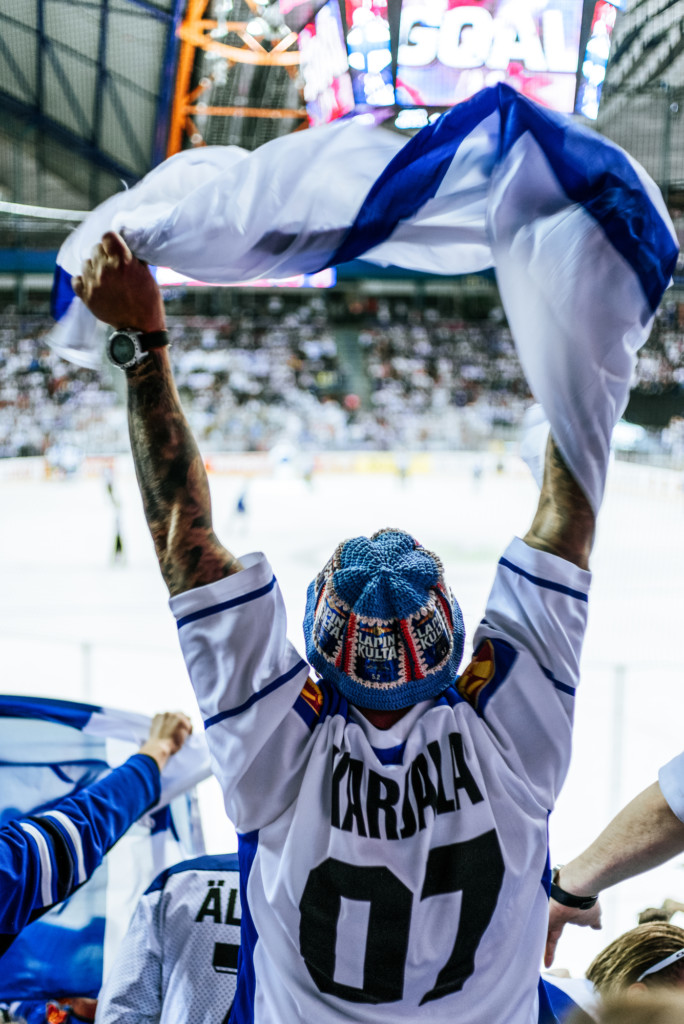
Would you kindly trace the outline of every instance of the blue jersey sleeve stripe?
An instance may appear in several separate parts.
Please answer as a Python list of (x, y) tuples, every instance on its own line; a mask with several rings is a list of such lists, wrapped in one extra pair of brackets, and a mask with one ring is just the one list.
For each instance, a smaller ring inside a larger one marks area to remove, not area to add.
[(576, 692), (574, 687), (562, 682), (555, 677), (551, 670), (540, 664), (539, 667), (544, 674), (553, 684), (555, 688), (574, 697)]
[(55, 864), (54, 883), (54, 894), (55, 902), (60, 902), (66, 898), (75, 886), (73, 853), (67, 839), (56, 822), (50, 820), (46, 817), (30, 817), (27, 818), (43, 832)]
[(20, 821), (19, 825), (23, 830), (33, 841), (37, 850), (36, 867), (40, 880), (40, 902), (36, 899), (33, 906), (43, 908), (51, 906), (55, 901), (52, 889), (53, 868), (48, 844), (41, 830), (29, 821)]
[(583, 602), (588, 602), (588, 595), (585, 593), (547, 579), (533, 575), (515, 564), (503, 557), (499, 559), (499, 564), (507, 568), (537, 586), (567, 595)]
[(71, 841), (76, 871), (75, 885), (79, 885), (86, 881), (87, 875), (85, 867), (82, 838), (75, 825), (68, 816), (57, 810), (51, 810), (46, 812), (43, 816), (55, 819), (64, 830)]
[(180, 629), (184, 626), (190, 623), (206, 617), (257, 599), (270, 592), (276, 584), (275, 574), (269, 583), (258, 589), (240, 596), (194, 612), (182, 617), (177, 620), (177, 628)]
[(304, 669), (308, 672), (308, 663), (301, 658), (298, 663), (286, 673), (278, 677), (261, 690), (253, 694), (242, 704), (234, 708), (222, 711), (204, 721), (205, 730), (226, 719), (235, 717), (247, 710), (259, 700), (267, 696), (289, 681)]

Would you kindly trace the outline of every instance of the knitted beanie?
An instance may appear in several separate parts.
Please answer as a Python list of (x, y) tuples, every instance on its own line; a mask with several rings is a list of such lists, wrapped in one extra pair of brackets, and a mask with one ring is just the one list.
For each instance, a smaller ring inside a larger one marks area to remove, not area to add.
[(307, 658), (319, 674), (334, 684), (344, 697), (359, 707), (381, 710), (399, 710), (439, 694), (455, 680), (464, 645), (464, 629), (461, 611), (444, 580), (441, 559), (420, 546), (408, 533), (387, 528), (368, 537), (359, 537), (342, 542), (308, 589), (304, 626)]

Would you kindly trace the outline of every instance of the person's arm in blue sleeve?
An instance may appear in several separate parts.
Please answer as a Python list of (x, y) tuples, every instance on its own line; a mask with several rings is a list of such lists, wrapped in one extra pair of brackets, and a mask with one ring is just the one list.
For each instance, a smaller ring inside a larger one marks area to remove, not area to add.
[(0, 955), (5, 952), (18, 933), (29, 923), (66, 898), (90, 877), (109, 850), (137, 819), (158, 801), (160, 793), (160, 774), (170, 757), (180, 749), (192, 728), (189, 719), (183, 714), (167, 713), (155, 716), (148, 739), (139, 752), (104, 778), (38, 815), (17, 819), (6, 824), (0, 832)]

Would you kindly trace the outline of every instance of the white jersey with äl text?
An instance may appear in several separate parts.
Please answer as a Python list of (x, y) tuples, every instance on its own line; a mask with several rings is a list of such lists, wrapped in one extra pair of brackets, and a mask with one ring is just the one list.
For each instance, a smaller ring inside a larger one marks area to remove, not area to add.
[(284, 604), (270, 566), (262, 554), (242, 558), (243, 572), (170, 599), (184, 654), (205, 722), (213, 765), (223, 787), (227, 811), (238, 829), (242, 898), (242, 954), (232, 1024), (434, 1022), (480, 1024), (537, 1024), (539, 967), (546, 933), (548, 868), (547, 819), (569, 765), (573, 703), (586, 618), (590, 573), (515, 539), (500, 560), (485, 615), (474, 637), (474, 658), (443, 696), (414, 707), (388, 731), (376, 729), (324, 680), (312, 681), (308, 666), (287, 639)]
[(240, 907), (238, 857), (234, 854), (203, 856), (178, 863), (160, 874), (141, 897), (98, 1000), (97, 1024), (223, 1024), (228, 1017), (235, 995), (240, 943)]

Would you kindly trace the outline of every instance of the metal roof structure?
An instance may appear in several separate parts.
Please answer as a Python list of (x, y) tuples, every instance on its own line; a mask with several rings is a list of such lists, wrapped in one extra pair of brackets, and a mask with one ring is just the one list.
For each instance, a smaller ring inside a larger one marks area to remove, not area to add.
[(4, 0), (0, 8), (0, 184), (3, 199), (58, 207), (89, 208), (122, 187), (135, 181), (164, 157), (179, 42), (176, 35), (185, 5), (184, 0)]
[(624, 148), (647, 169), (671, 203), (684, 212), (684, 0), (633, 0), (617, 20), (597, 124), (598, 130)]
[[(0, 7), (0, 200), (65, 209), (88, 209), (141, 177), (173, 151), (191, 144), (238, 144), (250, 148), (307, 122), (299, 96), (297, 37), (278, 19), (260, 17), (269, 0), (259, 6), (251, 0), (163, 0), (2, 0)], [(220, 16), (208, 19), (207, 10)]]
[[(277, 0), (2, 0), (0, 7), (0, 201), (71, 210), (88, 210), (115, 192), (135, 182), (170, 153), (188, 145), (235, 144), (250, 148), (305, 125), (296, 37), (280, 19)], [(679, 211), (684, 208), (684, 0), (633, 0), (617, 21), (597, 127), (643, 163)], [(64, 223), (14, 219), (0, 215), (0, 248), (56, 249), (67, 228)]]

